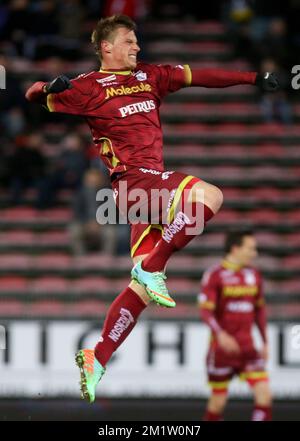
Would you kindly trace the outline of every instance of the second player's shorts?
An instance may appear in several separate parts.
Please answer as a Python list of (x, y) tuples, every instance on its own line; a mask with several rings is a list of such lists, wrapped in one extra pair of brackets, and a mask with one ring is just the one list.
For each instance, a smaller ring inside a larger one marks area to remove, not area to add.
[[(116, 203), (120, 211), (124, 214), (124, 207), (130, 215), (130, 210), (136, 202), (136, 191), (141, 190), (146, 198), (141, 200), (141, 211), (138, 213), (144, 222), (135, 223), (129, 216), (128, 221), (131, 225), (131, 257), (149, 253), (160, 239), (163, 231), (163, 226), (169, 224), (173, 220), (176, 207), (184, 191), (189, 189), (196, 183), (200, 181), (199, 178), (179, 172), (173, 171), (166, 171), (162, 172), (150, 169), (132, 167), (117, 179), (112, 181), (112, 186)], [(153, 201), (157, 201), (155, 190), (163, 190), (167, 190), (169, 195), (164, 202), (154, 204)], [(130, 194), (133, 196), (130, 201)]]
[(238, 376), (243, 381), (247, 381), (250, 386), (254, 386), (257, 382), (268, 381), (268, 374), (265, 367), (265, 361), (257, 350), (253, 348), (246, 351), (239, 355), (229, 355), (219, 348), (212, 345), (210, 346), (207, 356), (207, 373), (209, 385), (214, 393), (226, 393), (230, 382), (234, 376)]

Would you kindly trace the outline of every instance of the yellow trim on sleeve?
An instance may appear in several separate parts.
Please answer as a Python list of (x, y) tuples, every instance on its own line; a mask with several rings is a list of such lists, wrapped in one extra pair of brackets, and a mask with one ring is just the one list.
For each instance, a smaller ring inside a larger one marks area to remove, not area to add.
[(50, 112), (54, 112), (55, 111), (53, 103), (53, 94), (48, 94), (47, 97), (46, 101), (47, 103), (47, 107)]
[(192, 82), (192, 73), (190, 68), (189, 65), (184, 65), (183, 68), (184, 66), (185, 76), (186, 86), (190, 86)]
[(203, 309), (214, 310), (215, 308), (215, 303), (214, 303), (210, 301), (207, 301), (202, 303), (200, 302), (199, 302), (201, 310), (203, 307)]
[(187, 176), (182, 180), (177, 189), (172, 203), (170, 209), (168, 213), (167, 221), (169, 225), (172, 221), (173, 221), (176, 207), (177, 207), (179, 201), (185, 186), (195, 177), (190, 175), (188, 176)]

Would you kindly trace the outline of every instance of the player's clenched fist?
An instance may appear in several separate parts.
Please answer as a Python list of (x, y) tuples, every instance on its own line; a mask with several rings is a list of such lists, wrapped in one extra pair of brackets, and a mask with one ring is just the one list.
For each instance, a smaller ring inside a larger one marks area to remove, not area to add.
[(259, 87), (264, 91), (272, 92), (278, 90), (280, 86), (277, 78), (275, 74), (270, 72), (266, 72), (263, 74), (257, 74), (255, 82), (255, 84)]
[(59, 93), (64, 91), (64, 90), (72, 88), (72, 85), (69, 79), (69, 78), (64, 75), (60, 75), (50, 82), (45, 85), (44, 88), (44, 92), (47, 93)]

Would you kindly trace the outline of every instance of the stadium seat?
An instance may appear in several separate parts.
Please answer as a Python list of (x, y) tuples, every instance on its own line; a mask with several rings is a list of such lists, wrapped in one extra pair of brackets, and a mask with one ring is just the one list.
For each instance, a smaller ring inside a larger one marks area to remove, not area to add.
[(300, 247), (300, 232), (296, 232), (284, 236), (286, 244), (290, 245), (291, 246), (296, 246)]
[(11, 317), (11, 316), (22, 317), (25, 309), (24, 304), (22, 301), (14, 300), (6, 300), (0, 299), (0, 317), (4, 318), (5, 319)]
[(14, 230), (12, 231), (8, 231), (4, 233), (0, 233), (0, 245), (30, 245), (33, 243), (34, 239), (34, 235), (32, 231), (24, 230)]
[(55, 300), (42, 300), (30, 303), (30, 307), (27, 308), (26, 315), (31, 316), (39, 316), (37, 317), (50, 316), (57, 317), (61, 316), (65, 316), (65, 308), (63, 303), (59, 301)]
[(91, 277), (86, 277), (72, 280), (69, 285), (72, 285), (72, 292), (79, 293), (77, 292), (84, 293), (107, 293), (113, 291), (112, 284), (110, 279), (98, 276), (99, 277), (95, 277), (89, 276)]
[(9, 208), (2, 210), (1, 211), (1, 218), (4, 220), (9, 220), (14, 222), (18, 222), (31, 221), (37, 219), (38, 215), (38, 214), (37, 210), (31, 207), (11, 207), (13, 208)]
[(22, 270), (30, 268), (31, 264), (31, 257), (25, 254), (0, 254), (0, 270), (4, 270), (8, 271), (15, 270)]
[(96, 253), (98, 254), (90, 254), (88, 255), (75, 257), (73, 260), (74, 267), (79, 269), (104, 268), (110, 268), (115, 265), (114, 264), (114, 257), (112, 256)]
[(43, 270), (52, 269), (63, 270), (69, 268), (72, 262), (72, 260), (70, 256), (65, 254), (61, 254), (49, 253), (47, 254), (38, 256), (38, 257), (33, 258), (35, 267), (38, 269), (45, 269)]
[(28, 289), (28, 281), (25, 277), (19, 276), (7, 276), (5, 277), (0, 277), (0, 294), (3, 293), (25, 293)]
[(299, 270), (300, 268), (300, 254), (298, 255), (292, 255), (285, 257), (282, 259), (283, 267), (289, 270)]
[[(100, 320), (106, 313), (108, 309), (109, 305), (103, 302), (94, 300), (85, 300), (83, 301), (79, 301), (66, 306), (64, 313), (68, 316), (76, 316), (80, 317), (85, 316), (89, 316), (93, 318), (97, 318)], [(101, 328), (99, 322), (99, 337), (100, 335)]]
[(52, 276), (45, 276), (32, 280), (30, 287), (31, 291), (38, 296), (39, 294), (43, 295), (48, 294), (67, 294), (70, 292), (70, 288), (71, 282), (62, 277)]
[(36, 234), (35, 239), (39, 244), (44, 245), (69, 245), (70, 243), (70, 236), (68, 231), (50, 231), (43, 233)]

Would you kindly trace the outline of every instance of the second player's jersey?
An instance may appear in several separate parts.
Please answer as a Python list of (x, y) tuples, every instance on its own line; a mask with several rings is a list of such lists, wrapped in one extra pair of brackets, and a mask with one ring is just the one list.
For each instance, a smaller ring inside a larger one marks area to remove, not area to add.
[(47, 106), (50, 111), (84, 116), (91, 130), (94, 143), (99, 146), (99, 154), (111, 173), (125, 170), (131, 166), (148, 168), (163, 171), (162, 134), (159, 110), (162, 98), (166, 95), (190, 84), (191, 74), (188, 66), (151, 65), (143, 63), (139, 63), (134, 71), (97, 71), (81, 75), (71, 81), (73, 87), (61, 93), (47, 95)]
[(250, 267), (239, 267), (225, 260), (220, 264), (208, 270), (204, 273), (201, 285), (201, 291), (199, 295), (199, 303), (202, 308), (206, 308), (214, 312), (215, 317), (222, 329), (235, 337), (239, 343), (241, 348), (249, 348), (253, 344), (251, 335), (252, 327), (255, 321), (255, 309), (264, 306), (264, 301), (262, 291), (262, 281), (261, 276), (257, 269)]

